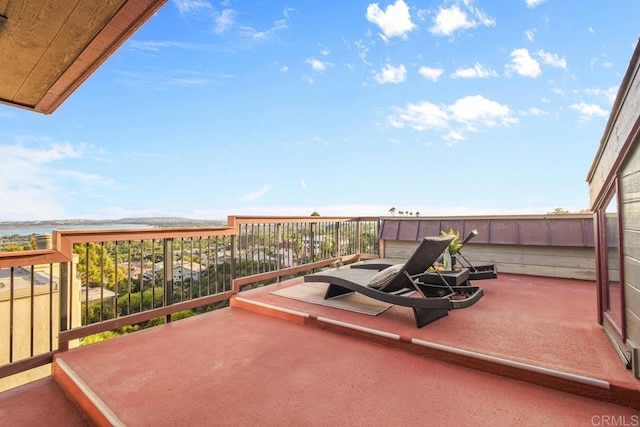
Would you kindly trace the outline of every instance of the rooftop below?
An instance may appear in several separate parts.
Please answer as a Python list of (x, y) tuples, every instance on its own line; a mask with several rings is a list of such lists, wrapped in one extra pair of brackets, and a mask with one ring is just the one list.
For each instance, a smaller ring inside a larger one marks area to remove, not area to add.
[[(394, 306), (376, 317), (281, 297), (271, 292), (302, 283), (300, 278), (234, 295), (230, 307), (58, 354), (53, 365), (54, 377), (92, 419), (116, 425), (175, 425), (196, 424), (237, 425), (257, 424), (264, 425), (299, 425), (409, 425), (426, 420), (435, 425), (592, 425), (594, 417), (613, 416), (630, 421), (640, 415), (640, 383), (624, 366), (595, 319), (596, 294), (594, 282), (503, 274), (496, 279), (475, 282), (483, 287), (486, 295), (471, 308), (452, 311), (449, 315), (417, 330), (410, 308)], [(65, 405), (54, 404), (59, 410), (52, 414), (50, 402), (64, 397), (60, 388), (46, 382), (29, 385), (0, 394), (0, 420), (13, 420), (12, 425), (28, 425), (38, 413), (52, 421), (77, 425), (77, 413)]]

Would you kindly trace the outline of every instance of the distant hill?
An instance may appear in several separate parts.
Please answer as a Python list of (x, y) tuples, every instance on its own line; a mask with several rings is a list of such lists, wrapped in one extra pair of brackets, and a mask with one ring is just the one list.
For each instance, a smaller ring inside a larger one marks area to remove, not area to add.
[(0, 221), (0, 229), (27, 228), (48, 228), (81, 226), (100, 225), (137, 224), (159, 227), (185, 227), (208, 226), (218, 226), (227, 224), (227, 220), (200, 220), (176, 217), (142, 217), (140, 218), (126, 218), (111, 220), (68, 219), (56, 220), (28, 221)]

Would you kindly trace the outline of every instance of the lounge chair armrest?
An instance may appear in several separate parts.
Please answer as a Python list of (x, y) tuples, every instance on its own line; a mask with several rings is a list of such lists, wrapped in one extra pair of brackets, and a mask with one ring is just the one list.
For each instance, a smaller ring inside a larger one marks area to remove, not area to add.
[(483, 289), (480, 287), (468, 286), (470, 287), (455, 287), (454, 289), (458, 291), (464, 288), (464, 290), (456, 295), (461, 296), (466, 296), (461, 299), (455, 299), (455, 297), (449, 298), (452, 305), (452, 309), (458, 309), (465, 308), (469, 307), (473, 305), (481, 299), (483, 295)]

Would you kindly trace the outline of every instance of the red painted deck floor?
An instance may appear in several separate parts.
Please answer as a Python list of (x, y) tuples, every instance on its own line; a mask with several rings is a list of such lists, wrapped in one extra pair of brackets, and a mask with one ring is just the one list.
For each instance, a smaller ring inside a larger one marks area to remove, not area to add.
[[(298, 280), (244, 292), (236, 297), (232, 307), (59, 354), (54, 365), (57, 380), (84, 405), (88, 415), (107, 424), (135, 426), (218, 425), (552, 425), (640, 425), (640, 383), (624, 367), (596, 321), (595, 284), (587, 282), (502, 274), (498, 279), (474, 283), (485, 288), (485, 297), (471, 308), (455, 311), (424, 328), (416, 329), (411, 309), (396, 306), (375, 317), (287, 299), (269, 293), (276, 288), (294, 285)], [(0, 395), (0, 425), (34, 425), (34, 412), (43, 410), (35, 403), (46, 400), (29, 385)], [(42, 417), (50, 425), (73, 425), (67, 413), (59, 414), (50, 408)]]

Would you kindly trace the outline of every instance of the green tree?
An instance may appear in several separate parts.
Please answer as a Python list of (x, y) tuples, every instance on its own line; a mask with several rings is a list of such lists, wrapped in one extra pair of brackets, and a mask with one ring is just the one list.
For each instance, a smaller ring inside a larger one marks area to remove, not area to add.
[[(115, 273), (115, 268), (112, 260), (105, 248), (98, 244), (94, 243), (88, 243), (88, 246), (81, 244), (74, 245), (74, 253), (78, 254), (79, 260), (77, 268), (83, 285), (87, 284), (91, 287), (104, 285), (113, 290)], [(88, 261), (87, 258), (87, 246), (88, 248)]]
[(570, 213), (569, 211), (559, 207), (556, 207), (552, 212), (548, 212), (548, 214), (553, 215), (563, 214), (567, 214)]
[(389, 212), (392, 216), (395, 215), (396, 209), (397, 208), (393, 207), (389, 209)]

